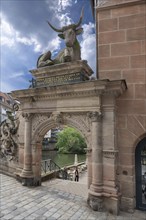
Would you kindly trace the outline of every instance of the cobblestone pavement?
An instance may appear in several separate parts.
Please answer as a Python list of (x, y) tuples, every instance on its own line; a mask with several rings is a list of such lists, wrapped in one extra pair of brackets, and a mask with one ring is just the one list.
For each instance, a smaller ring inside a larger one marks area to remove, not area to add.
[[(64, 180), (54, 180), (49, 182), (45, 182), (39, 187), (25, 187), (23, 186), (13, 178), (2, 174), (0, 174), (0, 199), (0, 220), (7, 220), (9, 219), (14, 220), (23, 220), (21, 219), (30, 220), (84, 220), (146, 220), (146, 213), (137, 211), (133, 214), (124, 213), (120, 213), (120, 216), (116, 217), (105, 213), (96, 212), (92, 210), (87, 206), (86, 197), (87, 194), (78, 193), (82, 187), (87, 187), (83, 184), (72, 182), (67, 182)], [(68, 191), (70, 187), (73, 190)]]

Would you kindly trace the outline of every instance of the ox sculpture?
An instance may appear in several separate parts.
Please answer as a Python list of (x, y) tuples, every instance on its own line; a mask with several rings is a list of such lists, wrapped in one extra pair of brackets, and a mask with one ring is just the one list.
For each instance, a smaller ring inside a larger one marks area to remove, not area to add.
[(54, 27), (48, 22), (49, 25), (54, 31), (59, 32), (58, 36), (66, 41), (65, 42), (66, 47), (57, 55), (55, 59), (51, 59), (51, 52), (49, 51), (41, 55), (38, 59), (37, 64), (37, 68), (41, 67), (48, 66), (60, 63), (68, 62), (72, 61), (81, 60), (81, 55), (80, 46), (76, 36), (82, 33), (83, 32), (83, 28), (79, 27), (82, 22), (83, 14), (83, 8), (81, 14), (81, 15), (79, 20), (77, 24), (71, 24), (67, 26), (65, 26), (60, 29), (58, 29)]

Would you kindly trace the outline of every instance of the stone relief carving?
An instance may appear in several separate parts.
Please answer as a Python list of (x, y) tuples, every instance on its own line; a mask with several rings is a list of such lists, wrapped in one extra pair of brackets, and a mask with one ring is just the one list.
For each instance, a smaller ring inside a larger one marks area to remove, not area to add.
[(50, 115), (50, 119), (51, 119), (55, 122), (56, 126), (61, 126), (59, 125), (64, 124), (63, 115), (63, 113), (58, 112), (54, 112)]
[(87, 112), (74, 112), (72, 113), (64, 113), (64, 117), (65, 123), (69, 124), (70, 125), (71, 125), (76, 128), (83, 134), (86, 139), (88, 143), (89, 146), (91, 136), (90, 133), (91, 124), (88, 116)]
[(81, 51), (79, 43), (76, 36), (82, 33), (83, 32), (83, 28), (78, 28), (80, 25), (82, 21), (83, 15), (83, 8), (81, 14), (81, 15), (79, 20), (77, 24), (71, 24), (67, 26), (65, 26), (60, 29), (58, 29), (54, 27), (48, 22), (49, 26), (55, 31), (59, 33), (58, 36), (63, 39), (64, 39), (66, 46), (56, 57), (57, 58), (53, 59), (51, 57), (51, 52), (49, 51), (43, 54), (38, 58), (37, 65), (38, 69), (40, 67), (48, 66), (60, 63), (68, 62), (72, 61), (81, 60)]
[(35, 131), (39, 126), (41, 124), (47, 121), (48, 119), (49, 116), (50, 118), (51, 113), (49, 114), (43, 113), (45, 114), (34, 114), (32, 122), (32, 133), (36, 132)]
[(96, 121), (100, 122), (102, 118), (102, 116), (103, 116), (101, 112), (89, 112), (88, 115), (89, 119), (90, 117), (91, 122), (96, 122)]
[(84, 112), (86, 113), (82, 112), (76, 112), (72, 113), (64, 113), (66, 118), (69, 118), (75, 122), (79, 124), (79, 126), (81, 129), (81, 131), (84, 127), (84, 131), (85, 130), (89, 132), (90, 130), (90, 123), (88, 115), (88, 113)]
[(12, 111), (8, 111), (6, 112), (7, 116), (7, 119), (6, 119), (2, 122), (0, 126), (1, 130), (1, 134), (0, 135), (1, 138), (0, 143), (1, 141), (0, 150), (0, 157), (3, 158), (4, 158), (10, 161), (11, 160), (17, 160), (17, 155), (18, 141), (18, 137), (17, 133), (20, 121), (19, 120), (19, 115), (15, 113), (19, 110), (19, 106), (16, 102), (13, 106), (13, 113)]

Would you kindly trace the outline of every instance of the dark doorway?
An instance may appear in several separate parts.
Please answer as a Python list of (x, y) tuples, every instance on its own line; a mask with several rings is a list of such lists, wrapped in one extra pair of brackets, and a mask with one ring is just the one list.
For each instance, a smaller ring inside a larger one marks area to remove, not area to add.
[(136, 177), (136, 208), (140, 210), (146, 210), (146, 137), (140, 141), (136, 147), (135, 155), (135, 159)]

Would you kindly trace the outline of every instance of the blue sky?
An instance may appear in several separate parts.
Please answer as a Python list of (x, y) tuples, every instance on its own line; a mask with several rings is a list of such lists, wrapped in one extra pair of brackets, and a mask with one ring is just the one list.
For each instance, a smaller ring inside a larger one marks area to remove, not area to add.
[(77, 38), (80, 42), (82, 59), (86, 59), (95, 73), (95, 30), (90, 3), (90, 0), (0, 0), (1, 6), (0, 14), (1, 16), (1, 49), (0, 70), (1, 74), (0, 79), (0, 90), (3, 92), (8, 92), (21, 89), (27, 89), (30, 85), (29, 81), (32, 77), (28, 70), (35, 69), (38, 57), (44, 52), (49, 50), (55, 54), (64, 46), (63, 40), (59, 38), (57, 33), (50, 28), (46, 21), (48, 20), (53, 25), (58, 28), (71, 23), (77, 23), (83, 6), (84, 6), (84, 15), (82, 25), (84, 31), (82, 35)]

